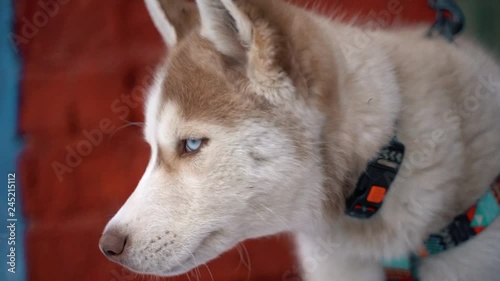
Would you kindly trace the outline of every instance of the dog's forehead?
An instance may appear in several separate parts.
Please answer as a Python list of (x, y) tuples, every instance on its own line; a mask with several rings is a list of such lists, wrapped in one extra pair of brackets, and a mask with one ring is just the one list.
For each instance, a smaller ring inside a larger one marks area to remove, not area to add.
[(163, 76), (159, 101), (162, 104), (158, 113), (167, 114), (163, 109), (170, 103), (175, 104), (178, 109), (178, 114), (187, 121), (208, 122), (231, 126), (235, 122), (256, 112), (259, 108), (259, 103), (252, 95), (245, 91), (245, 78), (230, 71), (221, 60), (221, 55), (202, 44), (193, 43), (174, 51), (167, 64), (167, 70)]
[(163, 86), (164, 94), (163, 96), (165, 105), (172, 101), (178, 106), (181, 114), (186, 120), (193, 120), (222, 119), (223, 115), (231, 110), (228, 106), (231, 105), (235, 106), (238, 99), (238, 96), (231, 87), (230, 83), (225, 79), (224, 75), (218, 67), (214, 65), (214, 62), (195, 61), (189, 50), (185, 49), (176, 53), (169, 61), (168, 72), (165, 78)]

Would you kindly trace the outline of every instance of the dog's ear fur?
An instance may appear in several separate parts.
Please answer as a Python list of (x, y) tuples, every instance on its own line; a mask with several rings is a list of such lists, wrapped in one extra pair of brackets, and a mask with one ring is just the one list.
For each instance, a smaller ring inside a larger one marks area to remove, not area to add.
[(254, 84), (260, 87), (277, 88), (287, 79), (286, 70), (288, 61), (284, 57), (287, 51), (287, 46), (276, 22), (269, 13), (273, 9), (272, 5), (276, 5), (276, 1), (221, 0), (197, 0), (201, 22), (201, 35), (213, 43), (218, 51), (231, 58), (246, 69), (247, 75)]
[(237, 59), (242, 59), (245, 53), (245, 48), (250, 45), (252, 37), (252, 23), (246, 14), (231, 0), (197, 0), (200, 12), (201, 20), (201, 34), (215, 45), (218, 51), (227, 56)]
[(149, 12), (154, 24), (160, 33), (168, 47), (172, 47), (176, 44), (194, 28), (199, 22), (199, 15), (196, 5), (185, 0), (145, 0), (146, 7)]

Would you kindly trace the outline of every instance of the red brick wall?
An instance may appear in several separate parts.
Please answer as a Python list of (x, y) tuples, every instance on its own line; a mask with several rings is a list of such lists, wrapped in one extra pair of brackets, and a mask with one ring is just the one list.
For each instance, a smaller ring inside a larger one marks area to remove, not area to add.
[[(135, 187), (146, 165), (149, 149), (142, 140), (141, 129), (128, 126), (111, 137), (109, 127), (117, 128), (132, 122), (142, 122), (142, 105), (126, 105), (122, 97), (141, 96), (150, 78), (150, 72), (164, 52), (163, 45), (140, 0), (46, 0), (41, 2), (55, 4), (44, 10), (37, 0), (16, 0), (17, 26), (16, 34), (23, 38), (17, 42), (24, 59), (24, 77), (22, 81), (22, 101), (19, 127), (26, 140), (26, 147), (19, 160), (22, 183), (25, 215), (28, 220), (27, 245), (29, 279), (35, 281), (99, 280), (118, 281), (135, 280), (131, 274), (107, 261), (98, 250), (97, 242), (105, 223), (118, 209)], [(241, 263), (239, 251), (233, 250), (209, 265), (215, 280), (275, 280), (293, 276), (289, 272), (295, 272), (289, 239), (282, 237), (262, 239), (245, 243), (248, 254)], [(349, 14), (387, 11), (390, 0), (333, 0), (320, 3), (326, 8), (340, 6)], [(426, 9), (426, 0), (401, 0), (403, 11), (397, 16), (390, 16), (391, 21), (399, 18), (412, 21), (432, 18), (432, 12)], [(212, 280), (206, 269), (201, 267), (201, 280)], [(88, 155), (81, 158), (71, 154), (76, 150)], [(187, 280), (186, 276), (175, 280)]]

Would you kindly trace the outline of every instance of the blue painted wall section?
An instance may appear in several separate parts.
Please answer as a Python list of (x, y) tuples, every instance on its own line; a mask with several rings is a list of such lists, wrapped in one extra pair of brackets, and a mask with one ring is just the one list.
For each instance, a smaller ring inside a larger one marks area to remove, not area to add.
[[(13, 47), (10, 40), (12, 32), (14, 17), (13, 5), (15, 0), (0, 0), (0, 125), (0, 239), (0, 280), (11, 281), (21, 281), (26, 280), (24, 245), (24, 235), (25, 225), (22, 217), (22, 213), (18, 175), (14, 177), (8, 174), (16, 174), (16, 163), (18, 154), (21, 148), (21, 140), (18, 134), (17, 128), (19, 101), (20, 62), (17, 52)], [(7, 199), (12, 198), (15, 193), (15, 199)]]

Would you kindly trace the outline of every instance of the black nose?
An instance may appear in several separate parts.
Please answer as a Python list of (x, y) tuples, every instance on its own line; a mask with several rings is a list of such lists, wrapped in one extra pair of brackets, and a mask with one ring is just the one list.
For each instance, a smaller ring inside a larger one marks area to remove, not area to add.
[(101, 250), (108, 258), (113, 259), (122, 254), (125, 248), (127, 241), (127, 236), (115, 229), (110, 229), (105, 231), (101, 237), (99, 242), (99, 246)]

